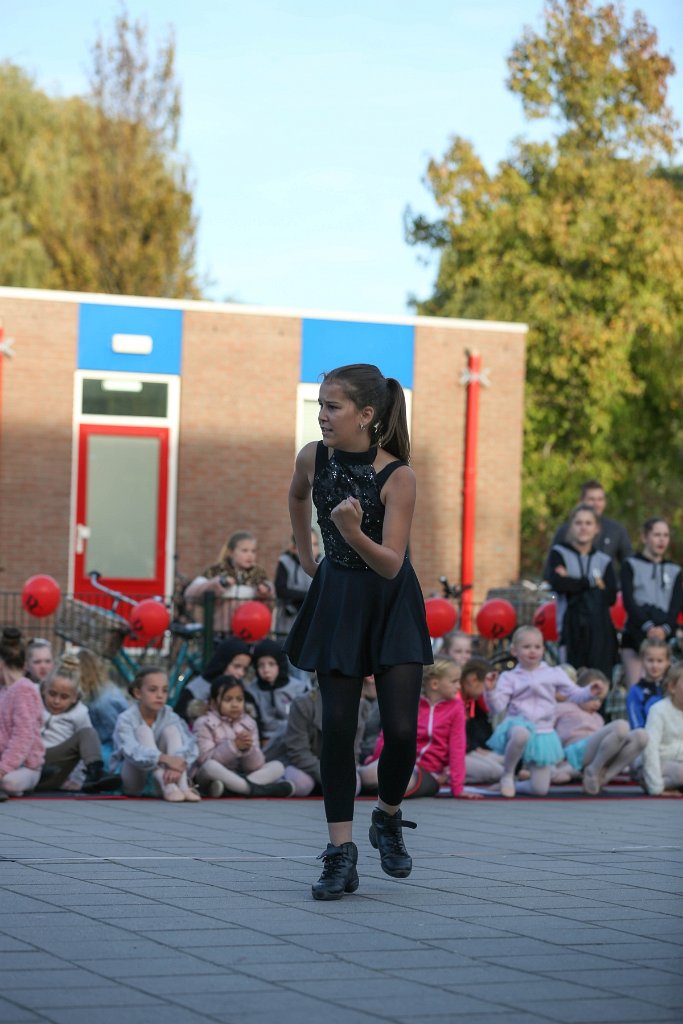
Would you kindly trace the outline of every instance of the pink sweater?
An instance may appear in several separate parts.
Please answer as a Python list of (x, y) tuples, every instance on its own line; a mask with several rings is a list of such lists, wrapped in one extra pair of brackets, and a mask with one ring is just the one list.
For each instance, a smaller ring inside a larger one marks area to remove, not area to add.
[[(217, 761), (225, 767), (231, 769), (238, 767), (247, 771), (254, 771), (264, 765), (265, 757), (259, 745), (257, 724), (251, 716), (244, 714), (239, 719), (232, 721), (212, 710), (195, 721), (193, 732), (199, 747), (198, 767), (210, 759)], [(253, 742), (249, 751), (240, 751), (235, 744), (236, 734), (250, 732)]]
[(506, 712), (506, 717), (521, 716), (534, 724), (539, 734), (548, 733), (553, 731), (557, 707), (556, 695), (557, 691), (574, 703), (582, 703), (593, 699), (590, 686), (578, 687), (560, 667), (552, 667), (543, 661), (532, 671), (526, 670), (520, 665), (501, 674), (495, 688), (487, 693), (487, 700), (491, 709), (495, 713)]
[(564, 746), (568, 745), (591, 736), (605, 726), (604, 718), (597, 712), (589, 712), (573, 702), (562, 702), (557, 705), (555, 728)]
[(0, 771), (6, 774), (19, 768), (24, 767), (36, 770), (42, 767), (45, 757), (45, 750), (41, 735), (43, 705), (36, 685), (27, 678), (21, 677), (10, 685), (0, 688)]
[[(442, 700), (433, 705), (424, 695), (419, 699), (416, 764), (424, 770), (439, 775), (448, 767), (450, 774), (451, 795), (458, 796), (463, 792), (465, 778), (466, 731), (464, 703), (461, 696), (458, 692), (453, 700)], [(383, 746), (383, 736), (380, 732), (373, 754), (373, 758), (378, 758)]]

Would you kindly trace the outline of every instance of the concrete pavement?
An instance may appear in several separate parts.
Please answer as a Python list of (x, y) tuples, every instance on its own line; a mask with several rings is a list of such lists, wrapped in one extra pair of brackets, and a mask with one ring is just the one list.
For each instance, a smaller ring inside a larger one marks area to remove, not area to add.
[(318, 876), (325, 832), (320, 801), (204, 800), (200, 805), (170, 805), (157, 800), (27, 799), (0, 804), (0, 1022), (72, 1024), (267, 1024), (376, 1024), (380, 1021), (485, 1024), (570, 1024), (681, 1021), (683, 1001), (683, 800), (599, 799), (457, 801), (438, 799), (409, 802), (404, 813), (420, 825), (405, 835), (416, 865), (411, 878), (399, 882), (384, 876), (366, 838), (372, 801), (358, 801), (356, 814), (361, 884), (357, 894), (327, 904), (310, 899), (310, 882)]

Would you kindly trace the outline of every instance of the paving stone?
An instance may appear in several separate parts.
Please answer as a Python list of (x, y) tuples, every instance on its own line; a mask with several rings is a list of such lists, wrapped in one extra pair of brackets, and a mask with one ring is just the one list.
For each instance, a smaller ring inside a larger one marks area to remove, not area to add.
[[(340, 902), (316, 903), (309, 896), (324, 833), (320, 801), (206, 802), (185, 815), (159, 801), (13, 801), (3, 806), (4, 850), (17, 859), (0, 870), (0, 1023), (89, 1024), (201, 1024), (375, 1024), (379, 1021), (436, 1024), (652, 1024), (676, 1020), (683, 923), (680, 822), (667, 802), (630, 801), (480, 802), (419, 801), (413, 810), (420, 827), (410, 843), (416, 866), (411, 878), (396, 882), (383, 874), (359, 827), (361, 889)], [(359, 802), (359, 826), (369, 814), (369, 802)]]

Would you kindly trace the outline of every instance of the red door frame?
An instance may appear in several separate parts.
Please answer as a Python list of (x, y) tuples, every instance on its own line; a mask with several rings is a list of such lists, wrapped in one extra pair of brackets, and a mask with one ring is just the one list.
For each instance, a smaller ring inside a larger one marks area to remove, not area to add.
[[(157, 499), (157, 534), (155, 576), (154, 580), (137, 580), (118, 577), (103, 577), (102, 582), (109, 587), (136, 598), (152, 597), (164, 594), (166, 570), (166, 544), (168, 521), (169, 427), (150, 427), (81, 423), (79, 427), (76, 496), (76, 529), (79, 523), (87, 525), (86, 512), (88, 443), (91, 436), (98, 435), (137, 437), (153, 437), (159, 439), (159, 483)], [(79, 595), (97, 597), (97, 603), (102, 605), (102, 594), (93, 588), (85, 573), (87, 539), (81, 553), (74, 552), (74, 592)], [(119, 610), (125, 614), (123, 607)]]

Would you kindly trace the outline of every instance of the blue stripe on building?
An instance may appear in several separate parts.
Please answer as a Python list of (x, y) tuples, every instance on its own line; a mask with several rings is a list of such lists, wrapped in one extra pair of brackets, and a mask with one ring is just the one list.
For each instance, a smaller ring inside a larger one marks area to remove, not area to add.
[[(78, 369), (85, 370), (116, 371), (137, 373), (180, 374), (182, 341), (183, 311), (154, 308), (83, 303), (79, 309)], [(148, 336), (151, 340), (151, 351), (147, 354), (132, 354), (113, 351), (113, 335), (125, 335)]]
[(321, 374), (341, 365), (356, 363), (372, 363), (377, 365), (385, 376), (397, 378), (405, 388), (413, 388), (414, 327), (405, 325), (310, 319), (304, 319), (302, 325), (301, 383), (319, 383)]

